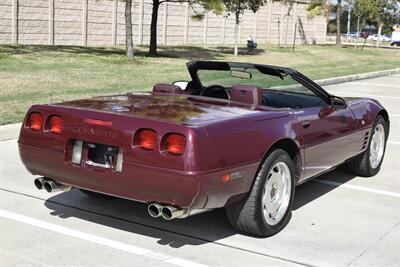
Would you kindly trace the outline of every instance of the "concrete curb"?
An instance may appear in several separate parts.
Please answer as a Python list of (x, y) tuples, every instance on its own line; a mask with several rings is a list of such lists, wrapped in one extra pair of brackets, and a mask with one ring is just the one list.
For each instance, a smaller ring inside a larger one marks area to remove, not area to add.
[[(400, 74), (400, 68), (395, 68), (397, 69), (392, 69), (380, 71), (366, 73), (353, 75), (343, 76), (325, 79), (317, 80), (315, 82), (320, 85), (323, 86), (336, 84), (360, 80), (380, 77), (397, 74)], [(22, 123), (17, 123), (15, 124), (11, 124), (0, 126), (0, 142), (12, 139), (18, 138), (19, 131)]]
[(21, 123), (17, 123), (13, 124), (9, 124), (1, 126), (0, 127), (0, 141), (4, 141), (18, 138), (20, 127), (21, 129)]
[(392, 69), (372, 72), (359, 74), (344, 76), (330, 78), (318, 80), (314, 81), (321, 86), (331, 85), (336, 84), (354, 81), (366, 79), (375, 78), (392, 75), (399, 74), (400, 72), (400, 68), (395, 68), (397, 69)]

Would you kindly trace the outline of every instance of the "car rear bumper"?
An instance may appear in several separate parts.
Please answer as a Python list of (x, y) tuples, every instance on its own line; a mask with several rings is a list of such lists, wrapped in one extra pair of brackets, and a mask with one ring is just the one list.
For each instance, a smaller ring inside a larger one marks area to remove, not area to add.
[[(129, 199), (136, 201), (150, 203), (155, 202), (172, 205), (182, 208), (201, 209), (207, 209), (223, 207), (229, 202), (232, 197), (247, 193), (250, 189), (259, 164), (258, 162), (221, 170), (213, 170), (205, 172), (189, 172), (146, 166), (125, 162), (121, 173), (103, 171), (98, 169), (89, 169), (68, 163), (63, 152), (55, 151), (28, 145), (19, 144), (20, 157), (27, 169), (33, 174), (48, 177), (59, 183)], [(221, 177), (232, 173), (236, 175), (228, 182), (221, 182)]]

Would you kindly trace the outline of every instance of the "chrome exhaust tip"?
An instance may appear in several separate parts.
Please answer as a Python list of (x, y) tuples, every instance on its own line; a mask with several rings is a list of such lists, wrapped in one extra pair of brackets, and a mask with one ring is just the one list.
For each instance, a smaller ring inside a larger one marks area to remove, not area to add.
[(161, 212), (161, 216), (166, 220), (170, 220), (184, 216), (186, 214), (186, 210), (177, 208), (172, 206), (166, 206), (162, 208)]
[(44, 187), (45, 189), (48, 193), (60, 191), (67, 191), (71, 189), (71, 186), (69, 186), (57, 183), (51, 180), (46, 180), (44, 183)]
[(156, 218), (160, 217), (161, 216), (161, 212), (163, 208), (163, 206), (157, 203), (153, 203), (149, 205), (148, 206), (148, 213), (149, 213), (151, 217)]
[(35, 186), (38, 190), (42, 190), (44, 187), (45, 180), (42, 176), (41, 178), (37, 178), (34, 180), (34, 184)]

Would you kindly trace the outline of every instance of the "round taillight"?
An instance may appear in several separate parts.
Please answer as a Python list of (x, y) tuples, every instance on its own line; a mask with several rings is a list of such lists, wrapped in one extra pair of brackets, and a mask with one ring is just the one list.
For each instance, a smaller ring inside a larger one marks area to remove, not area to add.
[(168, 152), (175, 155), (182, 155), (184, 152), (186, 145), (186, 137), (180, 134), (179, 134), (171, 133), (173, 134), (168, 134), (165, 140), (165, 147)]
[(43, 119), (42, 115), (39, 113), (35, 112), (30, 114), (27, 120), (27, 122), (26, 126), (33, 130), (37, 131), (41, 130)]
[(51, 116), (49, 120), (48, 127), (48, 128), (50, 132), (56, 134), (60, 134), (62, 130), (62, 126), (63, 120), (60, 116)]
[(137, 140), (137, 145), (142, 148), (146, 150), (154, 150), (156, 146), (157, 140), (157, 135), (155, 131), (148, 129), (142, 129), (138, 135)]

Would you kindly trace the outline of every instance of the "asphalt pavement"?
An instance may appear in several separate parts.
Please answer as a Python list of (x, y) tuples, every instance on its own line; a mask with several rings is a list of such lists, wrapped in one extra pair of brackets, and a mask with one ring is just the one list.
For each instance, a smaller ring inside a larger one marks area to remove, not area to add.
[(33, 176), (28, 173), (20, 161), (15, 139), (0, 142), (0, 266), (7, 266), (169, 266), (375, 266), (400, 266), (400, 104), (400, 74), (385, 77), (333, 85), (325, 87), (330, 93), (341, 96), (366, 96), (376, 98), (388, 109), (391, 122), (391, 130), (386, 154), (381, 171), (377, 176), (369, 178), (357, 177), (340, 168), (297, 187), (291, 221), (283, 231), (271, 238), (257, 238), (239, 234), (230, 227), (223, 210), (216, 210), (188, 218), (169, 222), (152, 218), (147, 214), (146, 205), (116, 198), (107, 199), (88, 197), (76, 189), (66, 192), (48, 193), (36, 189), (33, 184)]

